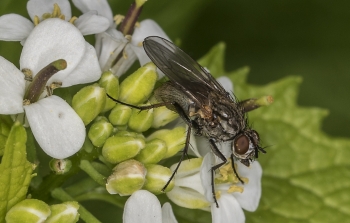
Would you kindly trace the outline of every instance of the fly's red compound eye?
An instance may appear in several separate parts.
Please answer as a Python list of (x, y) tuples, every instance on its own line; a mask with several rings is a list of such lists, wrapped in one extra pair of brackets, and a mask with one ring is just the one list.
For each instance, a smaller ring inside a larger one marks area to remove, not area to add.
[(249, 147), (249, 140), (247, 136), (245, 135), (241, 135), (237, 137), (236, 137), (234, 141), (234, 149), (237, 154), (242, 155), (243, 155), (248, 151)]

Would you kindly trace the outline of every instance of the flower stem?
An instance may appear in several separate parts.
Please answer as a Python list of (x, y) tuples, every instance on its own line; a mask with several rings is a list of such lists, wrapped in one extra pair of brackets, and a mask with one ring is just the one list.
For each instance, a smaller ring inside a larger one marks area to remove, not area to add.
[(80, 169), (82, 169), (84, 171), (93, 179), (99, 184), (102, 186), (105, 186), (106, 182), (105, 177), (101, 174), (93, 167), (89, 161), (85, 160), (81, 160), (80, 164), (79, 165)]

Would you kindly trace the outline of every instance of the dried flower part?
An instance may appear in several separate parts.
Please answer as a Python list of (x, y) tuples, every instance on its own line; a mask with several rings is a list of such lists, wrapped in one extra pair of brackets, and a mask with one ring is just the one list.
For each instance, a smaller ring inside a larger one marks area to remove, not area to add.
[(67, 159), (52, 159), (49, 164), (51, 170), (55, 172), (56, 174), (61, 175), (66, 173), (69, 172), (72, 166), (72, 164), (71, 160)]

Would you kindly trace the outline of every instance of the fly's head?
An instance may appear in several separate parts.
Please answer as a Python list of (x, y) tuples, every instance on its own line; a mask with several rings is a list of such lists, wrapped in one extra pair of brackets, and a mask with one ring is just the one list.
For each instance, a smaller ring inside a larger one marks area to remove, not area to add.
[(259, 146), (260, 142), (260, 139), (258, 133), (254, 130), (250, 130), (250, 129), (244, 131), (233, 138), (232, 145), (232, 152), (235, 157), (243, 164), (249, 167), (250, 166), (250, 162), (254, 160), (256, 158), (258, 158), (258, 152), (267, 153), (264, 149)]

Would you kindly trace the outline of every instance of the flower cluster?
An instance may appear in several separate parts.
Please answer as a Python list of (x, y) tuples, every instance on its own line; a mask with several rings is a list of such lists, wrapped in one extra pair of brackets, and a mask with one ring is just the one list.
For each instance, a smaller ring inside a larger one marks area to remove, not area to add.
[[(196, 158), (183, 161), (174, 178), (168, 182), (177, 164), (169, 167), (160, 164), (181, 151), (186, 141), (186, 127), (176, 113), (164, 107), (160, 107), (141, 111), (128, 105), (146, 106), (157, 102), (152, 93), (156, 85), (161, 83), (160, 79), (161, 75), (142, 47), (143, 40), (148, 36), (158, 36), (170, 40), (158, 24), (149, 18), (138, 23), (137, 20), (145, 1), (137, 0), (133, 3), (125, 16), (118, 15), (113, 17), (112, 11), (106, 0), (73, 0), (74, 5), (84, 14), (78, 17), (72, 16), (69, 0), (28, 0), (27, 8), (30, 19), (14, 14), (0, 16), (0, 41), (20, 41), (23, 47), (19, 60), (19, 68), (0, 56), (0, 114), (11, 116), (16, 126), (20, 124), (27, 127), (27, 132), (32, 133), (35, 139), (34, 145), (28, 147), (39, 153), (35, 149), (40, 147), (52, 159), (50, 163), (51, 173), (46, 177), (30, 175), (34, 179), (40, 179), (31, 185), (32, 199), (25, 199), (9, 206), (6, 216), (6, 222), (25, 221), (29, 219), (48, 222), (76, 222), (79, 218), (88, 221), (94, 218), (77, 201), (85, 200), (83, 194), (94, 194), (98, 199), (120, 204), (119, 199), (111, 195), (130, 196), (125, 203), (123, 222), (177, 222), (170, 203), (165, 203), (162, 207), (156, 195), (163, 193), (175, 204), (190, 209), (200, 209), (211, 212), (213, 222), (244, 222), (245, 218), (242, 208), (248, 211), (255, 211), (260, 200), (261, 190), (260, 180), (262, 171), (258, 162), (253, 162), (250, 168), (238, 163), (236, 169), (246, 184), (241, 183), (229, 164), (221, 168), (215, 175), (215, 190), (219, 208), (216, 207), (212, 194), (211, 169), (218, 162), (210, 150), (206, 139), (191, 136), (191, 147)], [(84, 171), (89, 177), (64, 190), (61, 179), (67, 179), (80, 171)], [(43, 202), (50, 196), (64, 203), (50, 206)], [(95, 34), (95, 47), (87, 42), (83, 35)], [(233, 92), (232, 83), (226, 78), (222, 82), (228, 92)], [(130, 75), (129, 69), (137, 59), (141, 67)], [(222, 146), (222, 150), (227, 157), (232, 153), (228, 147)], [(36, 155), (31, 161), (41, 165), (40, 159)], [(25, 184), (23, 190), (28, 190), (29, 184)], [(124, 102), (117, 103), (110, 98)], [(12, 145), (8, 141), (6, 146)]]

